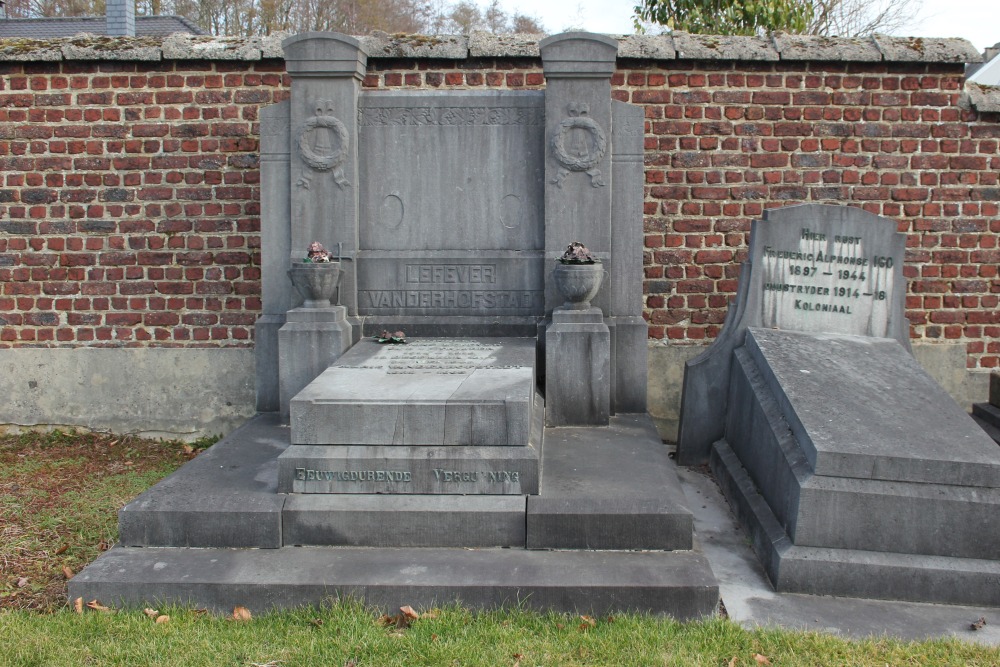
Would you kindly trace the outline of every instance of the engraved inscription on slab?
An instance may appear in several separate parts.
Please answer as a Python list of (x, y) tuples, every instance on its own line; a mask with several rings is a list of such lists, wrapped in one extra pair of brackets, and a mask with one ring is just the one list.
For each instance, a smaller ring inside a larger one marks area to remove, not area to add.
[(446, 374), (465, 374), (478, 367), (485, 361), (489, 359), (499, 350), (500, 346), (471, 341), (440, 339), (423, 339), (413, 341), (407, 345), (387, 346), (371, 357), (362, 368), (375, 369), (382, 369), (388, 374), (412, 374), (417, 373)]
[(435, 105), (399, 107), (360, 107), (359, 112), (359, 126), (366, 127), (389, 125), (406, 126), (431, 125), (452, 126), (495, 126), (516, 125), (539, 126), (544, 123), (544, 109), (533, 104), (529, 106), (492, 107), (488, 106), (441, 106)]
[(370, 258), (362, 268), (359, 278), (359, 311), (363, 314), (438, 315), (535, 315), (544, 311), (544, 293), (541, 287), (541, 258), (527, 257), (512, 258), (500, 257), (485, 257), (479, 260), (462, 257), (432, 259), (415, 256), (411, 258), (384, 259)]
[(859, 322), (862, 329), (877, 332), (886, 330), (890, 312), (890, 298), (894, 285), (894, 259), (869, 245), (861, 235), (834, 234), (813, 229), (803, 224), (799, 230), (797, 242), (783, 247), (764, 246), (762, 256), (762, 326), (805, 331), (821, 331), (859, 333)]

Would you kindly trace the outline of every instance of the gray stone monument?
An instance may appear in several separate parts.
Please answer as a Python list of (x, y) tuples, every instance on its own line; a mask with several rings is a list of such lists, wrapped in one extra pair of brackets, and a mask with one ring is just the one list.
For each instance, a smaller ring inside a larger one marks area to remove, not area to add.
[(806, 205), (771, 210), (753, 226), (749, 261), (743, 268), (737, 300), (715, 345), (686, 367), (679, 448), (680, 461), (692, 464), (707, 459), (748, 532), (771, 580), (779, 591), (964, 604), (1000, 605), (1000, 589), (992, 585), (1000, 574), (1000, 449), (915, 362), (907, 343), (908, 324), (904, 317), (903, 238), (892, 221), (849, 207)]
[[(481, 608), (513, 603), (568, 610), (645, 609), (691, 619), (715, 611), (719, 589), (703, 555), (693, 549), (692, 520), (674, 470), (646, 410), (646, 327), (642, 314), (642, 109), (610, 100), (618, 42), (605, 36), (576, 33), (548, 37), (539, 44), (547, 83), (545, 91), (451, 91), (400, 93), (359, 90), (367, 55), (358, 41), (342, 35), (307, 32), (284, 42), (292, 84), (290, 101), (262, 110), (262, 221), (264, 314), (257, 327), (259, 409), (264, 413), (122, 510), (122, 543), (72, 580), (70, 594), (108, 601), (181, 600), (212, 607), (301, 605), (348, 593), (384, 607), (460, 602)], [(573, 240), (587, 243), (601, 261), (590, 269), (602, 282), (576, 301), (558, 293), (554, 275), (563, 251)], [(302, 265), (302, 257), (313, 240), (336, 252), (336, 266)], [(295, 292), (288, 271), (329, 290)]]
[(973, 417), (994, 441), (1000, 444), (1000, 371), (995, 370), (990, 374), (989, 395), (988, 402), (973, 404)]

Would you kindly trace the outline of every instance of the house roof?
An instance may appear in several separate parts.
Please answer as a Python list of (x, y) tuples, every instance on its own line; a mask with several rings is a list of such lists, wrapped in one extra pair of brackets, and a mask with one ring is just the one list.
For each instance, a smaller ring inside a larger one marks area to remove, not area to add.
[(1000, 85), (1000, 41), (993, 46), (987, 49), (984, 54), (984, 63), (968, 66), (966, 72), (966, 80), (970, 82), (993, 86)]
[[(68, 37), (83, 33), (102, 35), (106, 34), (106, 16), (90, 17), (35, 18), (23, 19), (0, 19), (0, 39), (7, 38), (46, 39)], [(206, 33), (189, 19), (179, 16), (135, 16), (135, 36), (163, 37), (177, 32), (201, 35)]]

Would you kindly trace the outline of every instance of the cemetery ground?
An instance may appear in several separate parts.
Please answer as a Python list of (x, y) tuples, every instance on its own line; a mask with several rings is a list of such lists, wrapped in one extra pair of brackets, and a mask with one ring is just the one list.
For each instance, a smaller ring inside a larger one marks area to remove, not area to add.
[(522, 609), (477, 613), (453, 605), (438, 609), (406, 609), (387, 615), (353, 601), (332, 602), (329, 606), (252, 617), (241, 609), (225, 619), (194, 609), (115, 610), (99, 601), (66, 602), (66, 579), (116, 541), (116, 511), (130, 499), (211, 444), (211, 439), (192, 444), (104, 434), (53, 434), (28, 433), (0, 438), (0, 566), (0, 665), (116, 665), (161, 664), (254, 666), (479, 665), (485, 666), (574, 665), (972, 665), (1000, 665), (1000, 650), (955, 639), (908, 642), (885, 636), (851, 642), (825, 633), (745, 628), (721, 616), (687, 623), (637, 613), (602, 617), (539, 613)]

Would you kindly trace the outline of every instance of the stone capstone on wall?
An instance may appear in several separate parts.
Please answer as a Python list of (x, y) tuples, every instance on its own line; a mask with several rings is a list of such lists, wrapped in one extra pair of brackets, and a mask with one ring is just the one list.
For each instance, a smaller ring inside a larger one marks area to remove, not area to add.
[[(981, 62), (981, 55), (966, 39), (954, 38), (871, 37), (843, 38), (777, 33), (769, 37), (698, 35), (678, 31), (662, 35), (614, 35), (620, 43), (618, 57), (622, 59), (755, 60), (765, 61), (784, 60), (809, 61), (958, 63), (963, 62)], [(69, 38), (39, 40), (23, 39), (0, 40), (0, 61), (35, 61), (87, 59), (132, 60), (256, 60), (282, 57), (281, 42), (291, 34), (281, 32), (264, 37), (236, 38), (175, 34), (161, 40), (154, 38), (113, 38), (82, 34)], [(486, 57), (539, 57), (538, 43), (544, 35), (497, 35), (475, 31), (468, 35), (407, 35), (378, 32), (358, 38), (373, 59), (396, 58), (464, 59)]]

